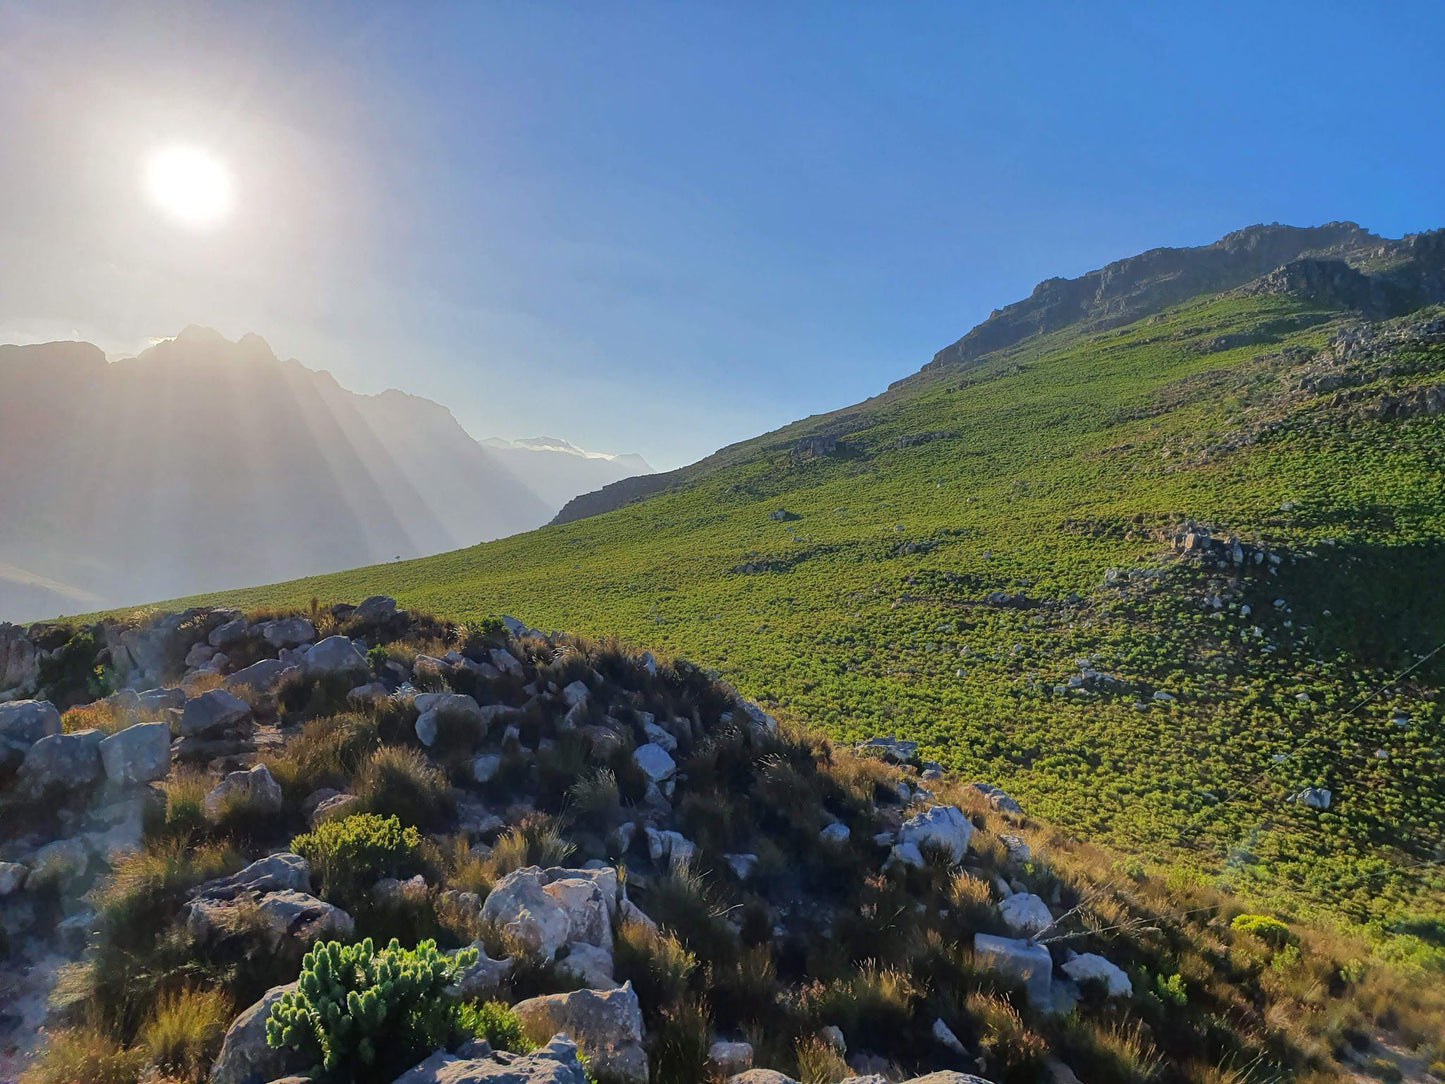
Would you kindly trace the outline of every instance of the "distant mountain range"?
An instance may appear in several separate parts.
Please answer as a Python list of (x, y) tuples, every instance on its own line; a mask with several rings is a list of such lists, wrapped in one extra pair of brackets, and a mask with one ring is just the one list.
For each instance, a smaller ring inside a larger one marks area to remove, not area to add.
[(572, 496), (651, 469), (640, 456), (589, 453), (564, 440), (544, 437), (514, 442), (472, 439), (443, 405), (396, 390), (365, 396), (345, 389), (329, 373), (278, 359), (263, 339), (252, 333), (233, 343), (207, 328), (190, 327), (133, 358), (109, 363), (99, 347), (77, 341), (0, 348), (0, 620), (77, 612), (444, 551), (541, 526)]

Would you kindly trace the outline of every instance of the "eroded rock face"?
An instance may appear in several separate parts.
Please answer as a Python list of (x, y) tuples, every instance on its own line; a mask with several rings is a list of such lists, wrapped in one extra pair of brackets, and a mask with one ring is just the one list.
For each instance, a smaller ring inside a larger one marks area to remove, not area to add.
[(565, 944), (576, 941), (611, 950), (611, 917), (616, 905), (617, 882), (615, 869), (585, 870), (527, 868), (506, 875), (491, 891), (482, 908), (482, 919), (496, 923), (523, 943), (550, 958)]
[(648, 1079), (648, 1062), (642, 1039), (642, 1016), (637, 998), (630, 982), (621, 987), (606, 991), (583, 990), (528, 999), (513, 1007), (527, 1034), (535, 1041), (544, 1036), (561, 1033), (573, 1039), (596, 1071), (626, 1081), (645, 1084)]
[(199, 898), (191, 901), (186, 907), (186, 927), (189, 934), (199, 942), (217, 942), (238, 934), (251, 935), (259, 930), (267, 948), (274, 952), (284, 948), (305, 949), (320, 940), (349, 938), (354, 933), (354, 922), (347, 912), (306, 893), (292, 890), (278, 890), (259, 897), (239, 895), (231, 899)]

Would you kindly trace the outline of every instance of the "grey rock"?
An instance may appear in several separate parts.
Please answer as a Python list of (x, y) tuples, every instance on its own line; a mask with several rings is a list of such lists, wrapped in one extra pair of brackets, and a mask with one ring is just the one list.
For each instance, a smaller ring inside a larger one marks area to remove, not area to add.
[(985, 1079), (974, 1075), (952, 1070), (942, 1070), (909, 1079), (905, 1084), (992, 1084)]
[(721, 1074), (731, 1076), (744, 1072), (751, 1068), (754, 1053), (751, 1043), (716, 1040), (709, 1046), (708, 1061)]
[(170, 708), (182, 709), (187, 701), (185, 691), (177, 687), (168, 687), (145, 690), (136, 695), (141, 710), (152, 712), (159, 712)]
[(757, 866), (759, 859), (758, 855), (751, 853), (740, 853), (723, 855), (725, 861), (735, 876), (740, 880), (747, 880), (751, 875)]
[(934, 1023), (931, 1032), (933, 1038), (941, 1045), (956, 1054), (967, 1056), (968, 1052), (961, 1041), (943, 1019), (937, 1018)]
[(206, 641), (213, 649), (224, 650), (234, 646), (244, 641), (248, 635), (248, 625), (243, 617), (237, 617), (220, 625), (209, 633)]
[(309, 817), (310, 824), (314, 826), (328, 820), (345, 817), (356, 807), (360, 800), (358, 796), (353, 794), (341, 793), (326, 798), (319, 802), (312, 811)]
[(852, 834), (846, 824), (835, 821), (824, 827), (819, 834), (822, 841), (827, 844), (840, 845), (847, 842)]
[(562, 1035), (556, 1035), (547, 1044), (527, 1055), (521, 1057), (499, 1053), (472, 1057), (438, 1051), (397, 1079), (393, 1084), (589, 1084), (589, 1079), (578, 1058), (576, 1044)]
[(586, 683), (580, 680), (575, 680), (564, 687), (561, 691), (564, 701), (570, 709), (584, 703), (589, 699), (590, 691)]
[(605, 990), (614, 988), (618, 985), (613, 974), (613, 956), (610, 950), (597, 945), (579, 941), (571, 941), (565, 948), (565, 954), (556, 965), (562, 970), (569, 972), (589, 988)]
[(471, 773), (476, 782), (481, 783), (490, 782), (500, 770), (502, 759), (498, 754), (483, 754), (476, 757), (471, 763)]
[(975, 782), (969, 785), (975, 790), (984, 795), (992, 808), (998, 811), (1014, 815), (1022, 815), (1022, 809), (1018, 802), (1001, 789), (991, 784), (980, 782)]
[(90, 849), (83, 838), (75, 837), (53, 841), (37, 849), (27, 860), (30, 870), (25, 883), (26, 889), (31, 891), (53, 885), (66, 886), (76, 884), (85, 876), (91, 861)]
[(478, 953), (477, 961), (458, 972), (453, 983), (447, 990), (450, 995), (462, 1000), (470, 1000), (484, 993), (497, 990), (510, 975), (514, 962), (510, 956), (497, 961), (489, 958), (483, 942), (477, 940), (472, 946)]
[(191, 891), (190, 897), (229, 900), (245, 893), (263, 893), (281, 890), (310, 891), (310, 866), (304, 857), (290, 852), (279, 852), (253, 862), (234, 874), (204, 883)]
[(99, 745), (99, 752), (106, 776), (113, 782), (127, 785), (148, 783), (165, 777), (169, 773), (171, 738), (169, 726), (162, 721), (136, 724), (103, 739)]
[(321, 640), (304, 653), (303, 670), (311, 676), (348, 675), (363, 677), (369, 672), (369, 665), (366, 658), (351, 640), (344, 636), (337, 635)]
[(274, 648), (292, 648), (315, 641), (316, 629), (310, 620), (299, 616), (295, 616), (266, 622), (260, 626), (261, 636)]
[(891, 736), (874, 736), (856, 747), (860, 752), (873, 753), (888, 761), (901, 764), (909, 762), (916, 756), (918, 745), (916, 741), (898, 739)]
[(696, 848), (694, 843), (675, 830), (658, 830), (649, 825), (644, 827), (649, 856), (655, 864), (667, 861), (674, 866), (689, 863), (695, 855)]
[(1061, 965), (1061, 970), (1081, 986), (1090, 982), (1100, 983), (1108, 997), (1127, 997), (1133, 994), (1132, 982), (1126, 972), (1101, 955), (1090, 953), (1073, 955)]
[(771, 1069), (755, 1068), (734, 1075), (727, 1078), (727, 1084), (798, 1084), (798, 1082), (780, 1072)]
[(1012, 939), (976, 932), (974, 939), (974, 958), (978, 964), (1024, 985), (1030, 1004), (1037, 1009), (1046, 1011), (1051, 1008), (1052, 960), (1047, 948), (1029, 941)]
[(229, 773), (205, 796), (203, 804), (208, 816), (214, 817), (227, 805), (233, 802), (244, 803), (258, 811), (275, 812), (282, 808), (283, 798), (280, 787), (264, 765), (258, 764), (248, 770)]
[(482, 920), (496, 923), (504, 933), (548, 959), (554, 957), (559, 948), (570, 939), (571, 919), (561, 902), (545, 891), (545, 874), (539, 867), (528, 867), (509, 874), (496, 884), (488, 895), (482, 909)]
[(239, 932), (252, 933), (259, 926), (266, 947), (273, 952), (280, 950), (289, 942), (304, 949), (322, 939), (347, 939), (354, 933), (354, 924), (349, 913), (306, 893), (290, 890), (281, 890), (264, 895), (254, 902), (254, 911), (243, 918), (243, 909), (248, 912), (253, 903), (250, 898), (225, 900), (203, 897), (190, 901), (186, 908), (186, 931), (199, 942), (219, 940)]
[(633, 753), (634, 761), (651, 782), (659, 784), (673, 777), (676, 773), (676, 763), (670, 754), (661, 746), (654, 742), (638, 746)]
[(13, 862), (0, 862), (0, 898), (11, 895), (22, 887), (30, 871), (25, 865)]
[(272, 988), (257, 1002), (242, 1012), (232, 1023), (225, 1034), (219, 1054), (210, 1071), (209, 1084), (264, 1084), (308, 1068), (308, 1057), (303, 1053), (287, 1048), (271, 1047), (266, 1040), (266, 1021), (272, 1008), (284, 994), (298, 989), (296, 982)]
[(7, 703), (0, 703), (0, 762), (8, 758), (14, 763), (18, 763), (33, 744), (43, 738), (61, 734), (61, 715), (51, 702), (46, 700), (18, 700)]
[(504, 673), (520, 677), (524, 672), (521, 664), (507, 649), (490, 649), (489, 656), (492, 663), (496, 668)]
[(227, 690), (234, 691), (244, 689), (260, 695), (274, 695), (285, 678), (298, 669), (286, 664), (277, 659), (263, 659), (239, 670), (225, 678), (224, 683)]
[(775, 733), (778, 728), (777, 720), (752, 701), (742, 701), (739, 705), (747, 720), (754, 729), (767, 734)]
[(351, 616), (355, 619), (368, 624), (383, 622), (394, 616), (397, 611), (397, 603), (395, 599), (389, 596), (381, 595), (375, 595), (367, 598), (356, 607)]
[(183, 708), (178, 728), (180, 736), (209, 735), (237, 725), (249, 718), (251, 714), (251, 707), (245, 701), (223, 689), (213, 689), (188, 700)]
[(998, 909), (1003, 922), (1015, 933), (1027, 935), (1037, 935), (1053, 925), (1053, 917), (1045, 901), (1036, 895), (1024, 892), (1019, 892), (999, 902)]
[(543, 1035), (563, 1034), (575, 1040), (590, 1066), (598, 1073), (635, 1084), (647, 1084), (648, 1063), (643, 1041), (641, 1009), (630, 982), (621, 987), (601, 992), (587, 989), (561, 994), (546, 995), (521, 1002), (513, 1007), (525, 1030), (534, 1040)]
[(103, 774), (100, 746), (105, 736), (100, 730), (91, 729), (68, 734), (53, 734), (40, 739), (30, 747), (20, 768), (17, 781), (21, 791), (38, 797), (50, 788), (74, 789), (92, 786), (100, 780)]

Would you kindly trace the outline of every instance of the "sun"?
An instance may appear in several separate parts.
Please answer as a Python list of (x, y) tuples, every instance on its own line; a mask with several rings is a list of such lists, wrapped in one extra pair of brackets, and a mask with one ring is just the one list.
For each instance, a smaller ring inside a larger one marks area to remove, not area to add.
[(145, 170), (145, 189), (156, 207), (177, 221), (193, 227), (203, 227), (217, 224), (227, 216), (232, 206), (232, 180), (224, 165), (202, 148), (187, 146), (172, 146), (155, 151), (147, 160)]

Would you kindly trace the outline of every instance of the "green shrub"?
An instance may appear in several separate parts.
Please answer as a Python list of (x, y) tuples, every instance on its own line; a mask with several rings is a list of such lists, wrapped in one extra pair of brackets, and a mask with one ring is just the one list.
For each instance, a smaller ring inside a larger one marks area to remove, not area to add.
[(295, 837), (291, 842), (291, 850), (307, 859), (314, 873), (320, 876), (322, 895), (349, 905), (364, 899), (375, 881), (384, 877), (408, 877), (418, 872), (424, 864), (424, 842), (416, 827), (403, 825), (396, 816), (382, 816), (372, 813), (358, 813), (319, 824), (312, 831)]
[(1166, 1004), (1182, 1007), (1188, 1003), (1188, 992), (1181, 974), (1176, 973), (1166, 977), (1162, 974), (1155, 975), (1154, 992), (1159, 999)]
[(404, 950), (395, 939), (378, 953), (370, 939), (348, 947), (333, 941), (316, 946), (303, 958), (297, 989), (282, 996), (272, 1008), (265, 1026), (269, 1045), (295, 1049), (310, 1057), (328, 1080), (364, 1083), (389, 1081), (445, 1040), (452, 1026), (454, 1008), (444, 993), (459, 969), (476, 962), (476, 950), (466, 949), (451, 958), (439, 952), (434, 942), (424, 941), (413, 950)]
[(559, 824), (554, 818), (544, 815), (532, 815), (522, 820), (499, 837), (487, 859), (488, 872), (494, 880), (518, 869), (535, 865), (545, 868), (563, 865), (576, 850), (575, 845), (563, 835)]
[(1278, 947), (1291, 943), (1294, 939), (1287, 924), (1271, 916), (1247, 913), (1236, 916), (1231, 923), (1231, 927), (1234, 931), (1253, 935), (1268, 944)]
[(462, 1031), (480, 1039), (484, 1039), (496, 1050), (525, 1054), (535, 1049), (535, 1045), (524, 1035), (519, 1017), (504, 1001), (491, 1001), (466, 1003), (458, 1006), (456, 1012), (456, 1026)]
[(384, 746), (375, 750), (363, 763), (355, 781), (355, 789), (363, 807), (369, 812), (395, 815), (404, 823), (426, 829), (439, 824), (452, 805), (446, 777), (421, 754), (412, 749), (394, 746)]

